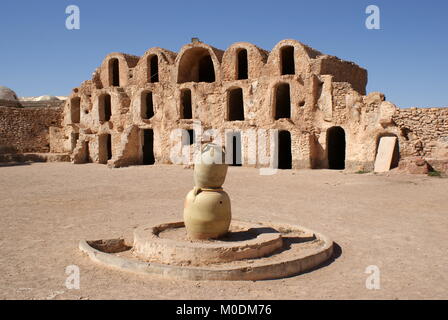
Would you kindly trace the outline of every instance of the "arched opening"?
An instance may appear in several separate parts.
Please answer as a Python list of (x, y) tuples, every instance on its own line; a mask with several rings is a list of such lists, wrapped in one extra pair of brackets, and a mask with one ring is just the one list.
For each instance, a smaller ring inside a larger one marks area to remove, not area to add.
[(142, 147), (143, 157), (143, 164), (146, 165), (152, 165), (155, 163), (154, 150), (154, 134), (152, 129), (144, 129), (143, 132), (143, 143)]
[(237, 54), (237, 79), (240, 80), (244, 79), (248, 79), (248, 65), (247, 50), (245, 49), (240, 49)]
[(281, 118), (290, 118), (291, 116), (291, 108), (290, 91), (290, 87), (288, 83), (280, 83), (282, 84), (278, 84), (275, 88), (274, 100), (275, 106), (275, 119), (277, 120)]
[(81, 98), (79, 97), (74, 97), (76, 98), (72, 98), (70, 103), (71, 109), (71, 122), (74, 123), (80, 123), (80, 110)]
[[(377, 137), (376, 143), (375, 162), (375, 167), (380, 166), (384, 169), (383, 170), (387, 171), (394, 168), (398, 168), (400, 157), (400, 153), (398, 137), (394, 134), (390, 133), (386, 133), (381, 135)], [(375, 170), (379, 168), (375, 168)]]
[(141, 111), (141, 115), (143, 119), (149, 119), (153, 117), (154, 115), (153, 96), (152, 92), (151, 92), (146, 91), (142, 93), (141, 102), (141, 106), (142, 110)]
[(243, 92), (242, 88), (237, 88), (233, 89), (228, 90), (228, 120), (231, 121), (240, 121), (244, 120), (244, 109)]
[(197, 47), (187, 50), (183, 55), (179, 64), (178, 75), (178, 83), (191, 82), (215, 82), (215, 73), (214, 64), (209, 52), (207, 49)]
[(182, 89), (180, 95), (180, 115), (181, 119), (192, 119), (192, 103), (191, 90), (189, 89)]
[(158, 67), (158, 57), (157, 55), (153, 55), (149, 57), (148, 58), (148, 72), (149, 70), (148, 82), (153, 83), (159, 82)]
[(108, 94), (104, 94), (99, 97), (99, 120), (102, 122), (109, 121), (111, 117), (112, 113), (111, 102), (111, 96)]
[(294, 47), (292, 46), (285, 46), (280, 49), (281, 70), (281, 74), (284, 75), (291, 74), (295, 74), (295, 70), (294, 51)]
[(329, 169), (335, 169), (340, 170), (345, 169), (346, 143), (345, 136), (345, 132), (343, 128), (338, 126), (328, 129), (327, 134), (327, 141), (328, 161)]
[(109, 72), (110, 82), (112, 86), (120, 86), (120, 82), (119, 65), (119, 61), (117, 58), (113, 58), (109, 60)]
[(290, 132), (285, 130), (281, 130), (280, 132), (279, 130), (278, 143), (278, 168), (281, 169), (291, 169), (292, 167), (292, 157), (291, 140), (291, 136)]
[(108, 163), (106, 162), (112, 158), (112, 142), (111, 135), (109, 134), (103, 134), (99, 136), (99, 163), (106, 164)]

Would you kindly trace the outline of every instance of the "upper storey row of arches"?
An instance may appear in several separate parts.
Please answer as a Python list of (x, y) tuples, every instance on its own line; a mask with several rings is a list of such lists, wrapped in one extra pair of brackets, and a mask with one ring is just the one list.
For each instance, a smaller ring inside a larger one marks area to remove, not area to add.
[(325, 74), (333, 74), (345, 78), (336, 81), (350, 81), (351, 77), (360, 78), (365, 72), (365, 83), (367, 79), (365, 70), (352, 63), (342, 61), (335, 57), (324, 55), (310, 48), (295, 40), (282, 40), (269, 52), (259, 48), (251, 43), (239, 42), (232, 45), (225, 51), (220, 50), (201, 42), (184, 45), (178, 54), (158, 47), (149, 49), (142, 57), (133, 56), (120, 53), (109, 54), (104, 60), (99, 75), (102, 87), (108, 87), (115, 86), (122, 87), (132, 84), (143, 85), (147, 83), (169, 82), (173, 83), (202, 82), (211, 83), (225, 81), (256, 79), (264, 75), (269, 76), (302, 74), (306, 73)]

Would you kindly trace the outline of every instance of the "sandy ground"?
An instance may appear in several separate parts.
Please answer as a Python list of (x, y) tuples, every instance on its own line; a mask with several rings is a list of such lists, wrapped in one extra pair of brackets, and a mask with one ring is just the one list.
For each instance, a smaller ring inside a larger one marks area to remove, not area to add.
[[(131, 238), (133, 228), (139, 225), (181, 219), (184, 197), (192, 186), (192, 171), (176, 166), (137, 166), (113, 170), (98, 164), (74, 165), (67, 163), (37, 164), (0, 167), (0, 299), (414, 299), (421, 298), (448, 299), (448, 179), (435, 178), (425, 176), (354, 174), (325, 170), (282, 171), (272, 176), (260, 176), (257, 169), (245, 168), (230, 168), (224, 187), (231, 197), (234, 217), (242, 220), (300, 224), (330, 236), (340, 248), (334, 261), (316, 270), (287, 279), (251, 282), (187, 281), (172, 281), (150, 276), (142, 276), (111, 270), (95, 264), (77, 249), (79, 239), (104, 239), (122, 236)], [(380, 290), (367, 290), (365, 283), (368, 275), (364, 272), (370, 264), (380, 268)], [(69, 265), (77, 265), (80, 269), (80, 289), (67, 289), (65, 269)]]

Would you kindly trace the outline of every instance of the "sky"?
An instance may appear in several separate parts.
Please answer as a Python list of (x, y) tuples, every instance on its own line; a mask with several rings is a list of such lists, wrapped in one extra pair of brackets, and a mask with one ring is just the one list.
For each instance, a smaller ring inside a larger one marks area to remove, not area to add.
[[(0, 85), (10, 87), (20, 96), (69, 95), (72, 89), (91, 77), (93, 71), (97, 68), (108, 53), (119, 52), (141, 55), (151, 47), (160, 47), (177, 52), (194, 37), (217, 48), (224, 50), (234, 42), (247, 41), (269, 51), (282, 39), (296, 39), (326, 54), (334, 55), (344, 60), (352, 61), (368, 70), (367, 92), (381, 91), (386, 95), (386, 99), (401, 107), (433, 107), (448, 106), (448, 1), (444, 0), (369, 0), (323, 0), (317, 1), (287, 0), (227, 0), (223, 1), (207, 0), (171, 1), (161, 0), (78, 0), (42, 0), (38, 1), (1, 0), (0, 8)], [(80, 10), (80, 30), (68, 30), (65, 23), (68, 16), (65, 12), (68, 5), (77, 5)], [(365, 22), (369, 15), (365, 12), (368, 5), (376, 5), (380, 10), (380, 30), (366, 29)]]

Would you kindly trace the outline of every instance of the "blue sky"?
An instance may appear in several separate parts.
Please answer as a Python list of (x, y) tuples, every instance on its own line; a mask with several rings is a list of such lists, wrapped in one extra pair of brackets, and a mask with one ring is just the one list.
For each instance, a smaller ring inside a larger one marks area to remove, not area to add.
[[(238, 41), (248, 41), (270, 51), (279, 40), (289, 38), (296, 39), (317, 49), (322, 52), (355, 62), (368, 70), (369, 78), (367, 92), (378, 91), (385, 93), (387, 99), (402, 107), (419, 106), (423, 107), (448, 106), (448, 0), (412, 1), (392, 0), (369, 0), (272, 1), (232, 0), (221, 1), (209, 0), (172, 1), (134, 0), (119, 1), (109, 0), (34, 1), (14, 0), (1, 0), (0, 5), (0, 84), (14, 89), (19, 96), (58, 95), (68, 95), (73, 87), (90, 78), (92, 73), (108, 53), (116, 51), (142, 55), (149, 47), (159, 46), (176, 52), (194, 36), (211, 45), (224, 50), (231, 44)], [(81, 30), (66, 30), (65, 25), (66, 16), (65, 9), (70, 4), (78, 5), (81, 12)], [(372, 3), (381, 9), (381, 30), (369, 30), (365, 27), (366, 7)]]

